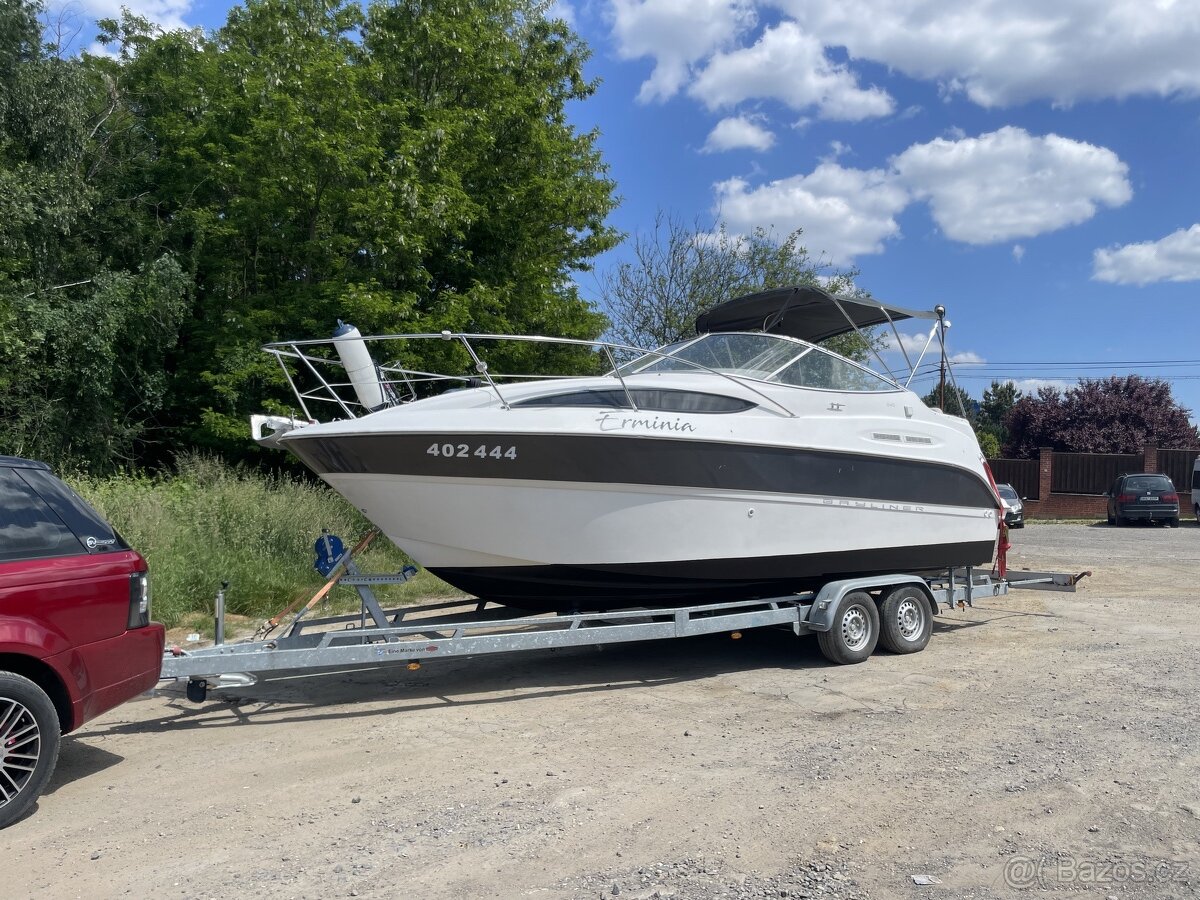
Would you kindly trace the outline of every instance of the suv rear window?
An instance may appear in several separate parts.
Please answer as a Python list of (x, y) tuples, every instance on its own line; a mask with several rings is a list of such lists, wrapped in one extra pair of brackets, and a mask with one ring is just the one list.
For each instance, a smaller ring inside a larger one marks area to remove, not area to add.
[(1131, 492), (1154, 491), (1169, 492), (1174, 490), (1172, 483), (1166, 476), (1156, 475), (1146, 475), (1142, 476), (1134, 476), (1127, 478), (1123, 486), (1123, 490)]
[(89, 551), (100, 552), (117, 549), (124, 550), (129, 548), (106, 520), (65, 483), (47, 471), (36, 469), (19, 470), (19, 475), (32, 487), (57, 515), (84, 544)]
[(47, 503), (13, 469), (0, 469), (0, 561), (7, 561), (78, 554), (86, 552), (81, 542)]

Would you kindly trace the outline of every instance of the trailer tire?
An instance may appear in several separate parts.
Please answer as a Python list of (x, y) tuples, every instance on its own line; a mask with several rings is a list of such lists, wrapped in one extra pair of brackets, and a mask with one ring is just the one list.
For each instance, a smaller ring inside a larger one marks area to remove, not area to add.
[(870, 656), (878, 643), (880, 628), (879, 612), (871, 595), (864, 591), (855, 591), (844, 595), (828, 631), (817, 633), (820, 650), (827, 660), (838, 665), (860, 663)]
[(932, 614), (928, 597), (920, 588), (913, 585), (901, 585), (888, 590), (880, 606), (880, 643), (886, 650), (899, 654), (914, 653), (924, 649), (930, 639), (932, 627)]
[(22, 818), (36, 801), (55, 768), (60, 740), (60, 722), (56, 709), (45, 691), (31, 680), (11, 672), (0, 672), (0, 740), (0, 819), (0, 828), (4, 828)]

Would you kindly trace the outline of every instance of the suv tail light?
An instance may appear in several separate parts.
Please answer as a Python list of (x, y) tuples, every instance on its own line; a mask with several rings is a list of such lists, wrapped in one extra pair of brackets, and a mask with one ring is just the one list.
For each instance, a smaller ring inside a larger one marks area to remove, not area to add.
[(148, 572), (138, 572), (130, 575), (130, 601), (127, 628), (131, 629), (143, 627), (150, 623), (150, 596)]
[(1179, 499), (1178, 494), (1174, 492), (1169, 492), (1167, 493), (1163, 493), (1160, 498), (1160, 502), (1169, 503), (1178, 503)]

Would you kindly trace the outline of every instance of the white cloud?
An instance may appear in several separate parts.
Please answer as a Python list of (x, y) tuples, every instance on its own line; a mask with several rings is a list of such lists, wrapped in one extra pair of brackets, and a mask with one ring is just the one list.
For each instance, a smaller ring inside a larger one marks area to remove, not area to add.
[(1137, 243), (1095, 251), (1093, 279), (1113, 283), (1142, 285), (1162, 281), (1200, 281), (1200, 224), (1195, 224), (1187, 229), (1180, 229), (1156, 242)]
[(1025, 378), (1027, 379), (1005, 379), (1011, 380), (1019, 391), (1026, 395), (1035, 396), (1040, 388), (1045, 387), (1053, 388), (1061, 393), (1074, 386), (1075, 382), (1056, 379)]
[(549, 20), (560, 19), (564, 21), (569, 25), (573, 27), (578, 27), (578, 15), (572, 3), (567, 0), (553, 0), (545, 12), (545, 17)]
[(835, 160), (844, 155), (852, 153), (850, 146), (838, 140), (830, 141), (830, 146), (829, 153), (822, 159)]
[(910, 147), (892, 160), (898, 178), (915, 196), (929, 201), (934, 219), (948, 238), (972, 244), (989, 244), (1041, 234), (1085, 221), (1096, 214), (1098, 204), (1114, 207), (1127, 203), (1132, 195), (1127, 166), (1109, 149), (1054, 135), (1036, 137), (1019, 128), (1009, 126), (979, 137), (956, 140), (939, 139)]
[[(718, 213), (734, 231), (748, 232), (757, 226), (772, 227), (783, 234), (802, 227), (805, 245), (814, 257), (824, 253), (834, 264), (847, 265), (860, 255), (883, 252), (885, 241), (901, 236), (897, 217), (912, 201), (928, 201), (932, 214), (947, 239), (973, 244), (985, 244), (1030, 237), (1082, 222), (1094, 216), (1099, 205), (1120, 206), (1132, 196), (1125, 165), (1111, 150), (1053, 135), (1037, 138), (1020, 129), (1009, 127), (977, 138), (943, 139), (911, 146), (892, 160), (891, 170), (846, 168), (827, 158), (809, 175), (797, 175), (754, 186), (743, 178), (733, 178), (715, 185)], [(1025, 251), (1019, 244), (1012, 249), (1019, 262)]]
[(120, 55), (119, 49), (113, 44), (103, 44), (98, 41), (93, 41), (84, 51), (92, 56), (103, 57), (114, 60), (120, 60)]
[(638, 97), (641, 102), (670, 99), (690, 78), (692, 64), (732, 41), (741, 33), (755, 24), (756, 16), (751, 0), (612, 0), (613, 33), (620, 57), (627, 59), (650, 57), (655, 60), (655, 67), (649, 79), (642, 84)]
[(770, 227), (782, 234), (803, 228), (802, 243), (814, 259), (824, 257), (834, 265), (848, 264), (858, 255), (882, 252), (884, 241), (900, 234), (895, 217), (908, 203), (907, 193), (885, 171), (848, 169), (831, 162), (822, 162), (810, 175), (798, 175), (754, 187), (739, 177), (715, 184), (718, 216), (735, 232), (750, 232), (755, 226)]
[(1040, 0), (887, 0), (774, 0), (773, 4), (795, 18), (799, 27), (826, 46), (844, 46), (852, 58), (871, 59), (917, 79), (939, 80), (949, 92), (964, 92), (973, 102), (987, 107), (1010, 106), (1041, 98), (1065, 106), (1081, 100), (1139, 95), (1192, 96), (1200, 95), (1200, 5), (1193, 0), (1057, 0), (1053, 4)]
[[(928, 332), (912, 334), (898, 330), (900, 341), (898, 345), (894, 334), (889, 329), (884, 332), (885, 336), (884, 349), (893, 352), (901, 352), (900, 348), (911, 357), (914, 361), (926, 346), (930, 336)], [(936, 338), (928, 344), (931, 350), (938, 346)]]
[(822, 118), (853, 121), (889, 114), (895, 106), (888, 93), (874, 87), (862, 88), (858, 86), (856, 75), (845, 66), (831, 62), (817, 38), (803, 32), (795, 23), (785, 22), (766, 30), (753, 46), (715, 54), (690, 87), (689, 93), (704, 103), (710, 110), (730, 107), (750, 98), (776, 98), (796, 110), (817, 108)]
[(1011, 251), (1015, 261), (1019, 263), (1021, 262), (1026, 252), (1024, 246), (1020, 244), (1014, 244)]
[(722, 119), (710, 132), (702, 151), (710, 153), (739, 149), (751, 149), (762, 152), (769, 149), (775, 143), (775, 134), (761, 124), (761, 117), (739, 116)]
[(192, 0), (79, 0), (73, 5), (81, 13), (90, 18), (120, 18), (123, 7), (135, 15), (143, 17), (167, 30), (186, 29), (190, 27), (185, 20), (192, 8)]
[(949, 361), (954, 364), (975, 365), (987, 362), (982, 356), (972, 351), (962, 351), (948, 356)]

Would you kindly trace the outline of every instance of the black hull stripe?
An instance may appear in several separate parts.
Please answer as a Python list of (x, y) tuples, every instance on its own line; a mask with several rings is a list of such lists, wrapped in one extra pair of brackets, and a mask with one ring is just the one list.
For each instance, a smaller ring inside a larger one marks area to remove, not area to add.
[(431, 568), (432, 573), (458, 588), (477, 597), (522, 608), (560, 610), (574, 605), (581, 609), (602, 609), (654, 605), (684, 605), (709, 601), (778, 596), (795, 591), (810, 590), (840, 578), (883, 574), (945, 571), (948, 567), (985, 566), (992, 562), (993, 542), (986, 541), (930, 546), (914, 546), (787, 556), (615, 565), (569, 566), (564, 565), (469, 568)]
[[(663, 438), (570, 435), (420, 434), (367, 434), (330, 437), (286, 437), (282, 443), (317, 474), (371, 473), (413, 476), (489, 478), (608, 484), (619, 483), (841, 497), (897, 503), (995, 509), (996, 502), (981, 476), (951, 465), (850, 453)], [(512, 451), (510, 457), (475, 456), (478, 449)], [(428, 451), (432, 445), (453, 447), (455, 455), (432, 455)]]

